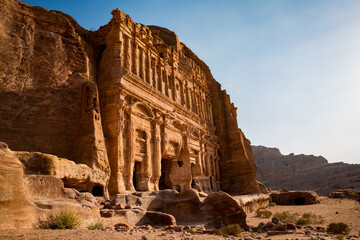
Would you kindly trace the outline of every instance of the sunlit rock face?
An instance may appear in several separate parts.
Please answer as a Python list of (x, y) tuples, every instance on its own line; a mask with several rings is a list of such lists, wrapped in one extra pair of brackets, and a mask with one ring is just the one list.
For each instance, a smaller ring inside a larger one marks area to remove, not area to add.
[(258, 167), (258, 179), (273, 190), (281, 190), (285, 188), (289, 190), (310, 190), (315, 191), (319, 194), (326, 195), (339, 189), (360, 189), (360, 184), (359, 180), (360, 172), (360, 164), (349, 164), (341, 162), (335, 163), (329, 163), (323, 156), (306, 155), (302, 154), (296, 155), (292, 154), (286, 155), (281, 154), (278, 148), (270, 148), (262, 146), (252, 146), (255, 160)]
[(227, 94), (212, 76), (208, 67), (168, 29), (136, 23), (127, 15), (117, 9), (112, 12), (113, 17), (109, 23), (95, 31), (85, 30), (66, 14), (28, 5), (14, 0), (0, 2), (0, 136), (0, 140), (6, 142), (12, 150), (49, 153), (79, 164), (84, 164), (95, 171), (97, 175), (86, 184), (72, 183), (71, 187), (83, 190), (108, 193), (112, 196), (118, 193), (167, 189), (185, 190), (193, 187), (202, 191), (225, 191), (229, 193), (260, 193), (256, 178), (256, 166), (253, 159), (250, 142), (238, 128), (236, 110)]

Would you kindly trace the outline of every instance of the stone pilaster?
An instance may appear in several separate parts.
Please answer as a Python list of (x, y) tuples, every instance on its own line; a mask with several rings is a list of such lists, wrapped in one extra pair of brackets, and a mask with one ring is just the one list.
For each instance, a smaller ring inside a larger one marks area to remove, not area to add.
[(139, 58), (139, 49), (135, 42), (134, 44), (133, 47), (134, 56), (133, 57), (133, 73), (138, 76), (139, 76), (139, 64), (140, 66), (139, 60), (140, 56)]
[(127, 147), (126, 151), (127, 155), (127, 160), (125, 161), (124, 174), (124, 181), (126, 189), (126, 190), (135, 191), (135, 187), (133, 185), (133, 180), (132, 182), (134, 172), (134, 168), (135, 160), (134, 155), (135, 153), (134, 149), (135, 135), (135, 131), (132, 120), (131, 108), (129, 107), (125, 109), (128, 116), (127, 123), (127, 131), (126, 135)]
[(130, 37), (128, 36), (126, 36), (125, 39), (125, 45), (126, 47), (125, 52), (126, 56), (125, 63), (125, 67), (130, 73), (132, 70), (132, 42)]
[(153, 153), (153, 166), (152, 181), (154, 184), (154, 190), (159, 190), (159, 182), (161, 175), (161, 126), (162, 122), (159, 118), (152, 120), (153, 124), (153, 130), (154, 128), (153, 137), (153, 147), (154, 145)]

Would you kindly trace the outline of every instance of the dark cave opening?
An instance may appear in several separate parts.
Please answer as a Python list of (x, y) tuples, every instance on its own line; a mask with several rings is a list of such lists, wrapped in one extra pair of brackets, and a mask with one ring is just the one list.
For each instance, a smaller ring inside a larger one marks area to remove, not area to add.
[(306, 203), (304, 198), (297, 198), (294, 200), (294, 204), (297, 205), (305, 205), (305, 203)]

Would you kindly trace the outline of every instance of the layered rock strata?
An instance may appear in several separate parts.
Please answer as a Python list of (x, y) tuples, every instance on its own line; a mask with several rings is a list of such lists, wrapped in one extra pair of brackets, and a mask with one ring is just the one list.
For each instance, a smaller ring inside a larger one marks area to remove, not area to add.
[(302, 154), (298, 155), (291, 154), (287, 155), (282, 155), (278, 148), (271, 148), (260, 146), (252, 146), (254, 155), (254, 158), (258, 168), (258, 179), (268, 187), (274, 190), (281, 190), (285, 188), (289, 190), (310, 190), (315, 191), (319, 194), (327, 195), (331, 192), (341, 189), (345, 189), (349, 188), (356, 189), (360, 189), (360, 164), (349, 164), (341, 162), (335, 163), (329, 163), (324, 157), (320, 156), (306, 155)]
[(0, 229), (27, 228), (38, 227), (41, 222), (49, 220), (48, 218), (65, 210), (76, 212), (85, 224), (100, 219), (100, 214), (99, 209), (93, 196), (89, 193), (80, 193), (74, 189), (64, 188), (64, 184), (57, 176), (43, 175), (24, 175), (23, 166), (16, 154), (9, 149), (5, 143), (0, 142), (0, 212), (1, 216), (0, 223)]
[(7, 142), (13, 150), (47, 153), (85, 165), (95, 172), (97, 177), (85, 183), (77, 184), (71, 181), (64, 181), (66, 187), (75, 187), (79, 190), (114, 194), (136, 191), (149, 191), (169, 188), (183, 190), (193, 187), (205, 191), (225, 191), (229, 193), (260, 193), (256, 177), (256, 167), (252, 157), (250, 142), (238, 128), (236, 110), (229, 97), (212, 76), (208, 67), (169, 30), (154, 26), (146, 26), (135, 22), (127, 15), (117, 9), (112, 12), (113, 17), (109, 23), (93, 32), (85, 30), (66, 14), (28, 5), (14, 0), (2, 1), (0, 11), (0, 43), (0, 140)]

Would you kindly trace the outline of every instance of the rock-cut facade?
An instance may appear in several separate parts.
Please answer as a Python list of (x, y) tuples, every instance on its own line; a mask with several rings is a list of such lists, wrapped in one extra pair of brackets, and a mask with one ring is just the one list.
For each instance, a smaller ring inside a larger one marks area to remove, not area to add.
[(212, 76), (208, 67), (184, 44), (180, 42), (176, 34), (167, 29), (155, 26), (147, 26), (134, 22), (129, 16), (117, 9), (112, 12), (113, 18), (109, 23), (95, 31), (85, 30), (66, 14), (28, 5), (14, 0), (0, 2), (1, 29), (0, 68), (0, 141), (6, 142), (12, 150), (38, 152), (51, 154), (74, 161), (88, 166), (96, 177), (80, 182), (64, 181), (66, 186), (92, 192), (96, 195), (109, 194), (113, 196), (118, 193), (167, 189), (182, 190), (192, 188), (202, 191), (224, 191), (235, 194), (260, 192), (256, 176), (256, 166), (253, 159), (250, 143), (238, 127), (236, 110), (229, 96)]

